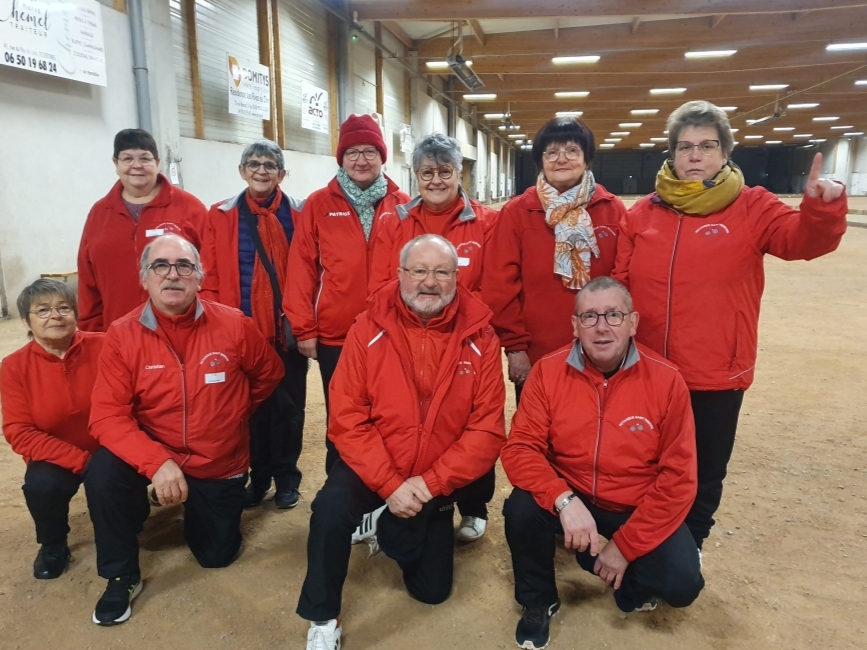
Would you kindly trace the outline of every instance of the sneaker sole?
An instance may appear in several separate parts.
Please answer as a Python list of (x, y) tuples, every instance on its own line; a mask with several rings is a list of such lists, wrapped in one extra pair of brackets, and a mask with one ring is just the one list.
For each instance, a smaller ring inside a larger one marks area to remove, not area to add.
[(122, 616), (112, 621), (108, 621), (104, 622), (97, 619), (95, 610), (92, 616), (92, 621), (98, 625), (108, 627), (120, 624), (128, 620), (131, 616), (132, 611), (131, 606), (132, 601), (142, 592), (142, 581), (139, 581), (135, 589), (130, 597), (130, 604)]
[[(516, 639), (516, 647), (522, 648), (526, 650), (544, 650), (550, 643), (550, 631), (549, 634), (549, 639), (544, 645), (537, 646), (530, 640), (523, 641), (523, 644), (518, 644)], [(554, 611), (550, 615), (549, 623), (559, 611), (562, 606), (562, 603), (558, 602), (555, 607)]]
[(464, 534), (459, 530), (456, 535), (456, 540), (463, 542), (467, 542), (467, 543), (476, 541), (480, 539), (484, 536), (484, 533), (481, 534), (469, 535)]

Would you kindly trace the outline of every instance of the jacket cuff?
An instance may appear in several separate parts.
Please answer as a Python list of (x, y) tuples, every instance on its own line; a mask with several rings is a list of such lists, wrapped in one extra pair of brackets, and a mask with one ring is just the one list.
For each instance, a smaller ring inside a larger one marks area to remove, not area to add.
[(138, 466), (138, 471), (144, 475), (150, 480), (152, 480), (154, 475), (165, 462), (172, 459), (170, 455), (166, 454), (164, 455), (155, 456), (145, 461)]
[(557, 497), (568, 491), (574, 491), (564, 479), (558, 479), (557, 481), (551, 484), (543, 494), (542, 500), (537, 499), (537, 503), (549, 512), (556, 514), (554, 507), (556, 504)]
[(396, 473), (389, 480), (384, 483), (382, 487), (377, 490), (377, 494), (384, 500), (388, 499), (403, 483), (404, 479)]
[(612, 539), (617, 545), (617, 547), (626, 560), (630, 563), (634, 562), (638, 556), (635, 551), (625, 539), (621, 528), (612, 535)]
[(445, 492), (436, 474), (433, 469), (430, 469), (422, 475), (423, 480), (424, 480), (429, 491), (433, 497), (439, 496)]

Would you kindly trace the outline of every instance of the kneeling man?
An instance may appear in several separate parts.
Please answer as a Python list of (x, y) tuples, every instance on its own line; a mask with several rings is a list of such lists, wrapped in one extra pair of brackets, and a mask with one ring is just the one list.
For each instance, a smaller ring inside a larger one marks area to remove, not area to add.
[[(616, 605), (624, 612), (649, 611), (660, 598), (675, 608), (690, 605), (704, 586), (698, 550), (684, 520), (695, 497), (697, 485), (694, 425), (688, 390), (678, 370), (665, 359), (633, 341), (639, 318), (626, 287), (609, 277), (592, 279), (578, 294), (573, 322), (575, 342), (541, 359), (531, 371), (514, 418), (509, 439), (502, 452), (502, 464), (514, 488), (504, 507), (506, 534), (512, 555), (516, 601), (525, 608), (515, 634), (518, 647), (539, 650), (549, 643), (549, 620), (560, 608), (554, 569), (555, 535), (563, 534), (566, 548), (575, 550), (579, 565), (613, 587)], [(610, 541), (599, 551), (600, 534)]]
[(504, 412), (505, 391), (499, 342), (489, 322), (491, 311), (456, 282), (458, 256), (453, 246), (442, 236), (426, 234), (412, 240), (401, 251), (398, 278), (371, 296), (368, 310), (360, 315), (350, 330), (331, 384), (329, 436), (340, 455), (312, 505), (308, 550), (308, 569), (296, 613), (309, 621), (308, 650), (339, 650), (341, 595), (348, 568), (353, 532), (366, 513), (387, 505), (378, 520), (377, 537), (380, 548), (400, 565), (409, 595), (422, 602), (435, 605), (446, 600), (452, 588), (454, 556), (453, 503), (486, 489), (482, 479), (493, 466), (505, 441)]
[(163, 235), (152, 241), (143, 251), (140, 274), (150, 301), (109, 326), (100, 360), (92, 400), (90, 431), (100, 445), (86, 466), (84, 481), (90, 515), (94, 526), (98, 574), (109, 581), (107, 589), (96, 605), (92, 621), (105, 627), (126, 621), (131, 614), (131, 602), (141, 590), (137, 535), (149, 515), (148, 483), (162, 505), (185, 503), (184, 537), (202, 567), (224, 567), (233, 561), (241, 546), (240, 518), (245, 502), (249, 447), (248, 418), (277, 385), (284, 374), (282, 360), (251, 320), (235, 309), (195, 298), (203, 276), (196, 247), (177, 235)]

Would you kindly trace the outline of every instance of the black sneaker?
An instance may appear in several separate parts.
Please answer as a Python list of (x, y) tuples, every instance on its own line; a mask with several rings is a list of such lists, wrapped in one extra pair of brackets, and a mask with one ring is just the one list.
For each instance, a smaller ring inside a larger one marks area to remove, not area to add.
[(256, 507), (261, 504), (267, 492), (267, 488), (265, 491), (259, 491), (251, 486), (246, 489), (245, 502), (244, 508), (247, 509)]
[(299, 504), (300, 492), (296, 489), (293, 488), (282, 491), (278, 490), (274, 498), (275, 504), (278, 509), (290, 509), (295, 507)]
[(532, 609), (524, 608), (522, 615), (516, 630), (516, 642), (519, 648), (524, 648), (530, 650), (541, 650), (547, 646), (550, 639), (549, 624), (551, 619), (559, 610), (562, 603), (558, 600), (554, 604), (547, 608)]
[(130, 618), (132, 612), (131, 607), (131, 601), (141, 593), (142, 583), (140, 577), (121, 576), (110, 580), (104, 593), (97, 603), (92, 618), (94, 623), (104, 626), (113, 626), (124, 622)]
[(71, 554), (70, 550), (66, 544), (58, 545), (46, 545), (41, 546), (33, 565), (33, 574), (36, 579), (54, 579), (63, 574), (67, 567)]

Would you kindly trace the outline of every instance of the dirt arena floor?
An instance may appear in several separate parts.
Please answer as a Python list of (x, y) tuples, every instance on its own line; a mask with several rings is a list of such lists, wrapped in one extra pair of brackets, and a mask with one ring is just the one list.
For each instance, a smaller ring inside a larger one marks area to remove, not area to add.
[[(694, 605), (680, 611), (661, 605), (654, 613), (623, 615), (615, 607), (609, 589), (580, 570), (567, 551), (558, 551), (558, 582), (564, 607), (552, 624), (551, 650), (584, 648), (691, 649), (831, 649), (867, 647), (867, 437), (867, 341), (867, 229), (851, 227), (838, 252), (818, 261), (786, 263), (768, 257), (757, 379), (745, 399), (738, 439), (717, 523), (704, 549), (706, 588)], [(140, 538), (145, 585), (130, 621), (119, 627), (98, 628), (89, 617), (106, 583), (96, 575), (92, 530), (81, 491), (72, 502), (70, 544), (75, 558), (66, 574), (54, 581), (35, 581), (31, 573), (37, 546), (20, 487), (25, 466), (3, 441), (0, 447), (0, 647), (68, 649), (149, 648), (204, 650), (304, 647), (307, 625), (294, 612), (305, 566), (309, 506), (323, 478), (323, 401), (315, 365), (311, 372), (302, 502), (294, 511), (278, 512), (271, 503), (244, 514), (245, 545), (239, 558), (229, 569), (201, 570), (181, 540), (181, 507), (155, 509)], [(449, 602), (431, 607), (411, 600), (404, 590), (397, 566), (383, 554), (368, 560), (366, 547), (356, 547), (353, 553), (342, 613), (345, 650), (379, 649), (514, 648), (514, 628), (520, 612), (513, 599), (512, 573), (500, 509), (510, 487), (500, 472), (488, 533), (480, 542), (457, 549), (455, 587)], [(25, 340), (18, 322), (0, 322), (0, 355), (19, 347)]]

